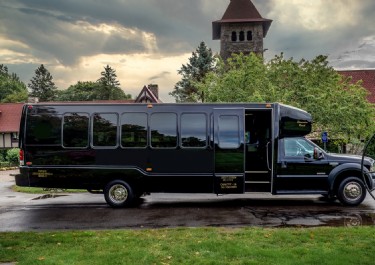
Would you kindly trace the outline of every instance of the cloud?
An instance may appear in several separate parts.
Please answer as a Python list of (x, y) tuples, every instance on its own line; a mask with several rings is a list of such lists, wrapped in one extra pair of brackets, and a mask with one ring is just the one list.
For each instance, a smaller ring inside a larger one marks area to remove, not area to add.
[(366, 69), (375, 68), (375, 35), (370, 35), (372, 36), (367, 36), (362, 38), (357, 41), (348, 42), (346, 47), (342, 49), (331, 55), (329, 59), (330, 59), (331, 65), (337, 69)]
[[(230, 0), (109, 0), (105, 1), (87, 0), (63, 0), (58, 1), (44, 0), (0, 0), (0, 63), (6, 64), (10, 70), (16, 72), (27, 83), (33, 75), (36, 68), (42, 63), (49, 69), (58, 87), (63, 89), (79, 81), (96, 81), (103, 67), (108, 64), (116, 70), (121, 84), (127, 93), (138, 94), (141, 88), (151, 82), (158, 83), (163, 97), (170, 101), (168, 94), (181, 77), (176, 73), (187, 60), (202, 40), (215, 52), (219, 52), (220, 41), (212, 41), (212, 21), (221, 19), (228, 5)], [(328, 55), (335, 67), (374, 67), (373, 25), (375, 24), (375, 2), (371, 0), (336, 0), (332, 1), (320, 0), (252, 0), (263, 17), (274, 20), (264, 43), (266, 61), (276, 54), (284, 53), (286, 58), (292, 57), (297, 60), (302, 58), (311, 59), (321, 54)]]
[(293, 57), (297, 59), (303, 58), (310, 59), (320, 54), (330, 55), (346, 48), (348, 42), (357, 41), (362, 38), (373, 34), (373, 29), (371, 25), (375, 25), (375, 17), (368, 14), (370, 10), (375, 11), (375, 2), (371, 0), (364, 0), (360, 1), (350, 0), (342, 0), (328, 1), (318, 0), (314, 1), (304, 0), (268, 0), (264, 1), (256, 0), (264, 10), (263, 17), (269, 18), (273, 20), (272, 25), (265, 40), (265, 48), (269, 49), (265, 55), (267, 59), (272, 58), (274, 54), (285, 53), (286, 57)]
[(172, 74), (170, 73), (172, 72), (166, 71), (162, 71), (164, 72), (161, 72), (158, 74), (154, 76), (151, 76), (148, 80), (151, 82), (155, 82), (159, 80), (163, 79)]
[(49, 1), (41, 0), (26, 1), (16, 0), (11, 2), (4, 2), (0, 7), (0, 22), (3, 26), (0, 30), (1, 34), (12, 40), (27, 43), (31, 50), (30, 52), (35, 56), (66, 65), (73, 65), (79, 62), (80, 57), (92, 55), (99, 53), (112, 54), (150, 53), (155, 52), (168, 56), (168, 54), (174, 55), (191, 50), (202, 40), (211, 41), (211, 19), (205, 12), (209, 12), (208, 2), (196, 0), (192, 1), (148, 0), (132, 0), (122, 1), (118, 0), (104, 1), (80, 0)]
[(357, 22), (356, 15), (358, 15), (360, 8), (358, 1), (338, 0), (333, 1), (319, 0), (310, 1), (302, 0), (273, 0), (272, 2), (273, 6), (272, 11), (268, 14), (272, 17), (277, 17), (277, 21), (287, 27), (302, 28), (308, 31), (323, 31), (331, 29), (337, 29), (338, 27), (349, 26), (354, 26)]

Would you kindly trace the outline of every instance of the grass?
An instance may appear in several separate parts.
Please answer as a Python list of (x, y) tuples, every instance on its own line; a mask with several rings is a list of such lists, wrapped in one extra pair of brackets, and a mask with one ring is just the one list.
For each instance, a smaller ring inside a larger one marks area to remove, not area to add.
[(150, 264), (314, 264), (322, 265), (327, 264), (374, 264), (375, 256), (375, 248), (374, 227), (360, 227), (358, 228), (287, 228), (280, 229), (246, 228), (185, 228), (145, 230), (85, 231), (55, 232), (36, 233), (32, 232), (12, 233), (0, 233), (0, 262), (17, 262), (17, 264)]
[(87, 192), (87, 190), (69, 189), (47, 189), (31, 187), (23, 187), (15, 185), (13, 185), (12, 188), (13, 191), (18, 192), (34, 194), (40, 194), (59, 193), (78, 193)]

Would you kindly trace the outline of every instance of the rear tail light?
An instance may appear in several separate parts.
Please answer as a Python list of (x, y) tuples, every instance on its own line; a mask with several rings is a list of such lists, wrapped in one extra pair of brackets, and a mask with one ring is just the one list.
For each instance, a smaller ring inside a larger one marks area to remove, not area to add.
[(24, 164), (24, 151), (21, 149), (20, 148), (19, 154), (20, 166), (23, 166)]

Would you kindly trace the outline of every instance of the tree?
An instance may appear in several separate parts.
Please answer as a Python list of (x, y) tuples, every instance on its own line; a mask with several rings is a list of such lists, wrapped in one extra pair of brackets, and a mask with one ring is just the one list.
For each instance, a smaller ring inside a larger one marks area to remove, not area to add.
[(310, 61), (302, 60), (298, 63), (293, 61), (293, 59), (285, 60), (282, 53), (269, 62), (267, 74), (269, 79), (277, 90), (277, 96), (275, 99), (304, 109), (313, 114), (314, 122), (314, 131), (319, 134), (324, 131), (328, 131), (333, 138), (340, 139), (347, 142), (360, 136), (366, 137), (375, 130), (374, 118), (375, 114), (373, 106), (367, 100), (368, 91), (362, 87), (361, 83), (352, 84), (350, 79), (342, 76), (330, 66), (327, 60), (327, 56), (320, 55)]
[(31, 79), (29, 84), (28, 85), (28, 86), (31, 91), (29, 96), (36, 97), (41, 101), (52, 101), (56, 98), (57, 94), (57, 88), (52, 80), (53, 80), (53, 78), (49, 71), (45, 68), (43, 64), (41, 64), (41, 66), (36, 69), (35, 72), (35, 76)]
[(123, 90), (119, 87), (120, 85), (115, 72), (112, 68), (107, 65), (101, 73), (101, 78), (95, 82), (89, 81), (78, 81), (78, 84), (72, 85), (67, 89), (58, 93), (58, 100), (63, 101), (82, 101), (105, 100), (119, 100), (130, 99), (132, 95), (125, 94)]
[(267, 72), (267, 68), (262, 59), (253, 53), (248, 56), (235, 54), (225, 62), (220, 59), (215, 70), (207, 74), (203, 80), (194, 84), (205, 96), (206, 102), (255, 102), (270, 101), (274, 98), (275, 90), (265, 74)]
[(108, 64), (101, 73), (101, 78), (97, 80), (97, 82), (100, 86), (98, 92), (98, 97), (103, 100), (118, 99), (128, 99), (132, 97), (128, 93), (128, 95), (124, 93), (124, 92), (120, 87), (120, 83), (117, 79), (116, 70), (112, 69)]
[(185, 65), (182, 65), (181, 69), (178, 72), (178, 74), (182, 75), (182, 79), (178, 82), (176, 84), (173, 91), (169, 94), (175, 98), (176, 102), (192, 102), (197, 101), (204, 102), (205, 100), (204, 91), (198, 91), (197, 87), (195, 86), (195, 82), (200, 82), (205, 78), (206, 74), (214, 70), (217, 60), (213, 55), (212, 50), (208, 48), (204, 42), (201, 42), (198, 48), (192, 53), (192, 57), (189, 58), (189, 63)]
[(209, 73), (204, 80), (195, 84), (205, 95), (207, 101), (212, 102), (281, 102), (304, 109), (312, 114), (314, 121), (313, 131), (317, 133), (328, 131), (331, 137), (347, 142), (359, 136), (366, 137), (375, 130), (375, 108), (366, 100), (367, 92), (360, 83), (352, 84), (349, 79), (344, 78), (328, 65), (327, 57), (319, 55), (311, 61), (303, 60), (296, 62), (291, 59), (285, 60), (282, 54), (264, 65), (262, 59), (253, 54), (247, 56), (241, 54), (232, 56), (226, 63), (219, 63), (216, 71)]
[(97, 82), (93, 82), (89, 81), (85, 82), (78, 81), (78, 83), (74, 85), (72, 85), (67, 89), (59, 92), (58, 99), (60, 101), (87, 101), (98, 100), (99, 93), (97, 92), (100, 90), (100, 86)]
[(0, 102), (4, 103), (15, 102), (23, 102), (27, 101), (28, 95), (26, 86), (19, 78), (15, 73), (10, 74), (7, 67), (2, 64), (0, 66)]

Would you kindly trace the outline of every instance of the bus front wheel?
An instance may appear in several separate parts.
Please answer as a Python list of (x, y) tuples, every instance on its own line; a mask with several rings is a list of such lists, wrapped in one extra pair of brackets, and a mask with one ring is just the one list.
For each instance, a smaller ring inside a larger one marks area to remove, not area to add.
[(356, 206), (363, 202), (366, 196), (366, 189), (364, 184), (362, 180), (356, 177), (349, 177), (342, 180), (338, 188), (337, 195), (337, 197), (342, 204), (348, 206)]
[(117, 208), (126, 207), (130, 206), (134, 199), (134, 193), (131, 187), (127, 182), (120, 180), (114, 180), (107, 184), (104, 190), (104, 196), (107, 203), (112, 207)]

